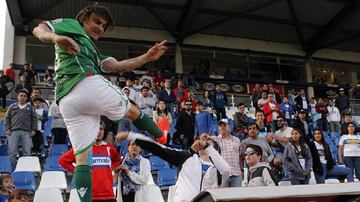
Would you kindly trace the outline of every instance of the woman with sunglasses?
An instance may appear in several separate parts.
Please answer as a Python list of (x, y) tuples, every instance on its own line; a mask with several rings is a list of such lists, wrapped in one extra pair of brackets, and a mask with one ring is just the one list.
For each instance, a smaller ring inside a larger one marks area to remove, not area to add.
[(354, 180), (352, 172), (350, 168), (343, 167), (335, 165), (331, 152), (329, 145), (325, 141), (322, 131), (319, 129), (314, 129), (314, 141), (309, 144), (310, 149), (313, 160), (313, 170), (315, 174), (315, 179), (317, 184), (321, 184), (325, 183), (325, 179), (333, 177), (344, 179), (346, 177), (348, 182), (353, 182)]
[(338, 155), (339, 160), (339, 164), (346, 164), (344, 165), (352, 170), (352, 171), (355, 170), (355, 174), (356, 178), (360, 180), (360, 136), (356, 134), (356, 127), (355, 123), (351, 122), (347, 125), (348, 134), (346, 135), (342, 135), (339, 142)]
[(284, 165), (288, 171), (289, 179), (292, 185), (309, 184), (310, 173), (312, 168), (312, 158), (310, 150), (301, 137), (301, 130), (294, 128), (291, 133), (290, 143), (285, 147), (284, 156)]
[(249, 167), (248, 184), (248, 186), (252, 187), (265, 186), (276, 186), (275, 182), (274, 177), (272, 174), (271, 169), (269, 163), (265, 162), (261, 162), (262, 154), (262, 149), (259, 145), (250, 144), (246, 146), (245, 157), (247, 163)]

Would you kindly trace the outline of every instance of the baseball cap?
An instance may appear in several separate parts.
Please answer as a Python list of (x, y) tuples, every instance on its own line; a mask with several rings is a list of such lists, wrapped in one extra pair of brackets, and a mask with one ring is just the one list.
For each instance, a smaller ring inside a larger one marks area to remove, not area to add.
[(301, 113), (306, 113), (304, 109), (302, 109), (298, 112)]
[(222, 123), (228, 124), (228, 120), (226, 119), (222, 119), (218, 122), (218, 126), (219, 125)]
[(344, 88), (340, 88), (339, 91), (344, 91)]

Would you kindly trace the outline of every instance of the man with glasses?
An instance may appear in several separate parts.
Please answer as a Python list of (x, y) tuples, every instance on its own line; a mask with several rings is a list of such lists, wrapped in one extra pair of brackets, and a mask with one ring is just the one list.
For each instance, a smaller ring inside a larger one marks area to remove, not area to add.
[(246, 147), (246, 146), (252, 144), (257, 145), (261, 147), (263, 152), (262, 153), (262, 161), (270, 162), (274, 157), (272, 150), (267, 141), (262, 138), (260, 138), (258, 137), (259, 131), (259, 126), (255, 123), (250, 123), (248, 126), (247, 131), (248, 129), (248, 138), (242, 141), (242, 147), (244, 152)]
[(243, 167), (241, 158), (240, 153), (241, 148), (240, 145), (240, 140), (236, 137), (230, 134), (228, 121), (227, 119), (223, 119), (218, 122), (219, 128), (219, 134), (220, 135), (211, 137), (211, 138), (219, 144), (220, 150), (220, 154), (225, 161), (230, 165), (231, 170), (230, 177), (224, 182), (224, 186), (227, 187), (240, 187), (242, 182), (242, 173), (241, 171)]
[(182, 145), (182, 149), (186, 150), (189, 149), (192, 144), (194, 140), (195, 119), (195, 115), (193, 111), (192, 110), (192, 102), (190, 101), (185, 101), (184, 106), (184, 110), (180, 111), (178, 116), (177, 118), (176, 125), (175, 127), (177, 132), (174, 136), (174, 139), (176, 139), (180, 140), (180, 144)]
[(249, 167), (249, 170), (248, 181), (247, 185), (252, 187), (257, 186), (255, 187), (262, 186), (276, 186), (275, 181), (270, 168), (269, 163), (263, 162), (261, 162), (262, 153), (262, 149), (259, 145), (250, 144), (246, 146), (245, 156), (246, 154), (246, 161)]
[(237, 112), (233, 115), (234, 123), (234, 132), (235, 136), (239, 138), (241, 140), (245, 139), (247, 135), (247, 126), (251, 120), (250, 119), (245, 113), (245, 107), (244, 103), (240, 103), (239, 102), (238, 107), (239, 112)]
[(291, 137), (291, 132), (293, 129), (292, 127), (288, 127), (286, 122), (283, 117), (278, 117), (277, 120), (277, 125), (279, 130), (276, 131), (274, 136), (272, 137), (274, 138), (273, 143), (274, 141), (279, 145), (277, 145), (279, 149), (278, 151), (282, 153), (284, 152), (284, 149), (288, 143)]

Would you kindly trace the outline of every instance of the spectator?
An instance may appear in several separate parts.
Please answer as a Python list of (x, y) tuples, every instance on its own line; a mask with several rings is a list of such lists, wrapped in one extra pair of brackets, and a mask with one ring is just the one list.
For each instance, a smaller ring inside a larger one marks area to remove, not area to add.
[(196, 103), (194, 95), (192, 90), (188, 90), (188, 95), (185, 99), (185, 97), (181, 98), (180, 103), (180, 110), (183, 110), (184, 109), (184, 105), (185, 101), (190, 101), (192, 104), (192, 110), (195, 111), (196, 111)]
[(141, 90), (143, 87), (143, 85), (141, 85), (138, 78), (135, 78), (134, 82), (132, 86), (132, 87), (135, 91), (136, 92), (135, 99), (140, 93), (141, 95)]
[(284, 118), (289, 125), (291, 125), (295, 116), (295, 111), (293, 107), (293, 105), (289, 104), (289, 102), (288, 97), (284, 96), (283, 98), (283, 102), (280, 104), (280, 108), (282, 112)]
[(15, 76), (14, 67), (14, 63), (10, 63), (8, 67), (8, 69), (7, 67), (4, 73), (4, 75), (8, 77), (14, 82), (15, 82)]
[(246, 146), (250, 144), (252, 144), (257, 145), (261, 147), (263, 152), (262, 153), (262, 161), (270, 162), (274, 157), (273, 153), (268, 143), (268, 142), (263, 139), (258, 137), (259, 130), (259, 126), (255, 123), (250, 123), (247, 128), (248, 132), (248, 138), (242, 141), (242, 147), (244, 152), (246, 147)]
[(204, 133), (210, 135), (212, 134), (211, 128), (213, 120), (212, 119), (211, 115), (206, 111), (204, 111), (203, 104), (202, 102), (198, 101), (196, 105), (196, 109), (198, 112), (198, 113), (195, 118), (195, 136), (198, 137), (202, 134)]
[(239, 138), (240, 140), (244, 140), (247, 136), (247, 125), (251, 122), (251, 118), (248, 117), (245, 113), (245, 107), (244, 103), (239, 103), (238, 106), (238, 112), (237, 112), (233, 115), (234, 125), (234, 132), (235, 136)]
[(221, 151), (221, 155), (224, 160), (230, 165), (231, 170), (229, 178), (225, 181), (224, 182), (224, 186), (227, 187), (240, 187), (242, 182), (242, 173), (241, 171), (243, 167), (241, 158), (240, 153), (241, 148), (240, 141), (238, 138), (230, 134), (229, 128), (228, 121), (227, 119), (223, 119), (218, 122), (219, 128), (219, 134), (220, 135), (211, 137), (212, 139), (218, 143)]
[(274, 177), (271, 170), (269, 163), (263, 162), (261, 162), (262, 154), (262, 149), (261, 147), (257, 145), (250, 144), (246, 146), (246, 152), (245, 150), (246, 157), (246, 161), (249, 167), (248, 182), (249, 183), (247, 183), (249, 187), (270, 186), (275, 186)]
[(136, 96), (137, 96), (137, 94), (133, 87), (132, 88), (133, 84), (132, 80), (128, 79), (126, 81), (126, 86), (129, 91), (129, 95), (128, 98), (133, 101), (134, 101)]
[(142, 75), (142, 77), (140, 79), (140, 83), (142, 83), (142, 84), (146, 82), (146, 83), (150, 84), (153, 83), (153, 79), (152, 75), (149, 70), (146, 70), (144, 75)]
[(275, 132), (275, 128), (276, 120), (278, 116), (282, 116), (282, 113), (279, 104), (275, 102), (273, 94), (268, 94), (268, 102), (263, 105), (263, 110), (265, 117), (266, 115), (266, 120), (267, 124), (271, 126), (271, 131), (274, 132)]
[(269, 89), (268, 85), (264, 84), (262, 88), (262, 92), (266, 92), (267, 95), (269, 93)]
[(299, 94), (294, 100), (295, 100), (298, 113), (301, 110), (303, 110), (307, 113), (309, 110), (309, 103), (307, 98), (305, 94), (305, 90), (304, 89), (300, 89)]
[(310, 173), (312, 168), (312, 158), (310, 150), (301, 137), (301, 131), (294, 128), (291, 134), (290, 144), (285, 147), (284, 158), (284, 165), (289, 175), (289, 179), (292, 185), (309, 184)]
[(260, 88), (260, 84), (255, 84), (255, 86), (253, 90), (251, 98), (253, 104), (253, 108), (254, 107), (258, 110), (259, 110), (258, 105), (258, 101), (261, 97), (262, 93)]
[(339, 91), (339, 95), (336, 99), (335, 105), (339, 110), (341, 114), (342, 115), (343, 115), (347, 112), (350, 112), (350, 107), (349, 98), (346, 94), (345, 96), (344, 88), (340, 88)]
[(257, 111), (256, 114), (255, 119), (256, 117), (256, 124), (258, 125), (259, 129), (259, 137), (262, 138), (266, 138), (271, 135), (271, 130), (269, 126), (267, 124), (266, 126), (265, 120), (265, 116), (263, 111)]
[(30, 64), (24, 64), (24, 69), (20, 71), (18, 75), (19, 77), (24, 76), (25, 78), (26, 84), (32, 86), (35, 84), (35, 77), (34, 73), (31, 68)]
[(188, 96), (188, 92), (186, 88), (183, 86), (183, 82), (180, 78), (179, 80), (178, 78), (177, 87), (173, 89), (173, 92), (176, 98), (177, 108), (177, 113), (181, 108), (181, 101), (187, 100)]
[(148, 96), (149, 88), (147, 87), (142, 87), (141, 92), (141, 94), (135, 98), (135, 103), (139, 106), (140, 110), (150, 117), (152, 117), (153, 113), (153, 109), (156, 105), (156, 103), (155, 99)]
[[(348, 132), (347, 127), (348, 123), (352, 122), (352, 114), (349, 112), (348, 112), (344, 114), (343, 123), (341, 125), (341, 136), (347, 134), (348, 134)], [(355, 128), (358, 129), (358, 127)], [(357, 129), (356, 131), (358, 131)]]
[(292, 133), (293, 128), (287, 126), (287, 123), (281, 116), (277, 117), (277, 122), (278, 130), (275, 132), (274, 139), (277, 144), (278, 152), (283, 153), (285, 148), (288, 144), (290, 140), (291, 136), (291, 131)]
[(218, 154), (219, 146), (205, 135), (200, 136), (200, 140), (196, 140), (191, 147), (194, 154), (188, 151), (176, 150), (157, 144), (151, 139), (141, 134), (125, 132), (118, 133), (117, 138), (120, 140), (127, 138), (129, 141), (133, 141), (143, 149), (148, 151), (155, 155), (156, 155), (168, 162), (168, 163), (177, 167), (179, 172), (178, 173), (177, 181), (175, 185), (175, 195), (172, 201), (190, 201), (198, 194), (202, 191), (211, 188), (216, 188), (221, 187), (221, 182), (226, 180), (230, 172), (230, 167), (226, 161)]
[(26, 82), (25, 75), (24, 77), (23, 75), (19, 77), (19, 82), (16, 86), (15, 88), (15, 92), (18, 93), (23, 89), (26, 89), (27, 91), (26, 93), (28, 101), (30, 100), (30, 94), (32, 91), (32, 86)]
[(269, 87), (269, 94), (272, 94), (274, 98), (274, 101), (279, 104), (281, 103), (281, 97), (279, 93), (278, 93), (274, 87)]
[(167, 135), (171, 133), (171, 129), (172, 119), (170, 112), (168, 110), (164, 101), (160, 100), (157, 105), (156, 109), (157, 110), (153, 112), (153, 121), (155, 122), (159, 129), (161, 129), (166, 138), (166, 142), (167, 144), (170, 139)]
[[(102, 122), (100, 122), (100, 126), (97, 138), (92, 148), (92, 197), (93, 201), (115, 201), (115, 198), (113, 190), (113, 177), (112, 172), (120, 165), (121, 161), (120, 157), (115, 147), (103, 141), (105, 124)], [(75, 160), (74, 150), (72, 149), (62, 155), (59, 159), (59, 164), (65, 169), (70, 172), (74, 172), (75, 168), (74, 164)]]
[(42, 98), (41, 97), (41, 90), (36, 88), (34, 88), (32, 92), (31, 98), (31, 102), (33, 102), (33, 98), (34, 100), (35, 98), (40, 100), (41, 104), (41, 108), (43, 108), (43, 109), (48, 111), (49, 109), (49, 102), (46, 100)]
[(157, 71), (157, 73), (154, 79), (154, 83), (160, 85), (161, 82), (165, 82), (165, 78), (162, 74), (161, 71)]
[(9, 106), (6, 113), (5, 118), (5, 127), (6, 133), (8, 137), (9, 143), (9, 154), (10, 158), (13, 168), (15, 168), (16, 162), (16, 156), (18, 153), (18, 149), (20, 140), (22, 141), (21, 146), (22, 144), (22, 152), (24, 156), (29, 156), (31, 152), (32, 141), (31, 138), (35, 133), (37, 126), (37, 122), (36, 115), (33, 108), (30, 103), (26, 102), (27, 97), (26, 90), (21, 90), (18, 94), (17, 99), (19, 101)]
[(345, 164), (345, 166), (349, 168), (353, 171), (355, 170), (355, 175), (358, 180), (360, 180), (360, 136), (356, 134), (356, 127), (355, 123), (350, 122), (347, 126), (348, 126), (348, 134), (340, 137), (338, 152), (339, 164)]
[[(151, 200), (149, 191), (146, 186), (148, 179), (152, 177), (151, 172), (150, 164), (149, 160), (141, 156), (141, 149), (134, 141), (130, 141), (128, 145), (128, 150), (129, 152), (125, 155), (123, 160), (123, 164), (116, 169), (120, 171), (121, 181), (122, 183), (121, 190), (122, 202), (150, 202)], [(119, 193), (118, 198), (121, 197)]]
[(316, 183), (319, 184), (324, 184), (326, 179), (335, 177), (342, 179), (346, 177), (348, 182), (353, 182), (354, 180), (352, 169), (340, 166), (337, 166), (333, 159), (329, 145), (326, 143), (321, 130), (316, 128), (314, 131), (314, 141), (309, 144), (310, 149), (313, 160), (313, 170), (315, 175)]
[(179, 142), (178, 140), (180, 140), (180, 145), (181, 144), (183, 149), (185, 150), (189, 149), (193, 142), (194, 138), (195, 119), (195, 115), (193, 111), (192, 110), (192, 102), (186, 101), (185, 104), (185, 108), (183, 111), (179, 112), (179, 114), (177, 118), (175, 127), (176, 129), (176, 133), (174, 136), (174, 140), (175, 142)]
[(214, 106), (210, 97), (210, 95), (209, 91), (205, 90), (203, 93), (203, 97), (201, 97), (199, 101), (203, 103), (203, 105), (204, 109), (210, 113), (212, 110), (212, 109)]
[(14, 86), (14, 81), (12, 80), (7, 76), (2, 74), (2, 72), (0, 72), (0, 97), (2, 100), (2, 108), (5, 109), (6, 107), (6, 96), (13, 90)]
[(263, 110), (263, 105), (268, 102), (267, 96), (268, 96), (267, 92), (266, 91), (262, 91), (261, 98), (260, 100), (259, 98), (257, 105), (258, 105), (258, 109), (261, 110)]
[(174, 103), (176, 102), (176, 98), (174, 92), (170, 89), (171, 85), (169, 80), (166, 80), (164, 86), (165, 84), (165, 88), (160, 91), (159, 96), (158, 98), (166, 103), (166, 107), (169, 111), (170, 112), (172, 117), (174, 117)]
[(36, 154), (41, 154), (41, 146), (43, 143), (44, 137), (45, 123), (48, 119), (48, 111), (42, 108), (41, 105), (41, 100), (38, 98), (34, 98), (33, 101), (33, 106), (35, 110), (35, 113), (37, 121), (37, 128), (35, 133), (36, 134), (32, 136), (32, 141), (33, 145), (32, 152)]
[(287, 95), (289, 102), (289, 103), (295, 111), (296, 113), (296, 104), (295, 99), (297, 95), (296, 96), (296, 92), (295, 89), (290, 89), (292, 90), (288, 90), (288, 95)]
[(212, 102), (213, 102), (217, 117), (217, 121), (220, 121), (221, 119), (225, 119), (227, 118), (226, 114), (225, 107), (228, 103), (228, 100), (226, 95), (221, 91), (221, 87), (220, 84), (216, 84), (215, 87), (215, 91), (212, 97)]
[(316, 106), (316, 112), (320, 114), (321, 114), (321, 118), (317, 120), (317, 126), (320, 130), (327, 131), (327, 116), (328, 112), (326, 104), (325, 104), (321, 98), (319, 98), (317, 103)]
[(14, 187), (12, 176), (8, 174), (1, 174), (0, 177), (0, 202), (4, 202), (8, 201), (9, 198), (11, 193), (15, 188), (15, 185)]
[(52, 122), (51, 131), (54, 137), (53, 143), (56, 144), (67, 144), (67, 138), (68, 134), (63, 118), (61, 114), (58, 106), (56, 102), (52, 102), (52, 103), (50, 106), (50, 113), (52, 118)]
[(328, 120), (330, 128), (329, 132), (336, 132), (340, 133), (340, 126), (341, 116), (338, 108), (336, 107), (334, 102), (330, 100), (329, 103), (328, 107), (327, 105), (328, 115), (327, 120)]
[(308, 144), (312, 138), (311, 128), (310, 125), (306, 119), (305, 114), (308, 113), (304, 110), (300, 110), (298, 114), (298, 116), (294, 123), (293, 128), (296, 128), (300, 130), (302, 140), (306, 143)]
[(11, 192), (9, 199), (9, 202), (29, 202), (29, 199), (30, 197), (27, 191), (26, 190), (22, 190), (16, 189), (15, 190)]

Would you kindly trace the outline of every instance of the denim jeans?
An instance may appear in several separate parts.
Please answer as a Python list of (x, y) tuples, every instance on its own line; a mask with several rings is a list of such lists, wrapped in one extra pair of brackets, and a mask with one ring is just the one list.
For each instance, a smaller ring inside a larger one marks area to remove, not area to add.
[(326, 165), (327, 164), (322, 164), (323, 170), (323, 175), (319, 175), (315, 173), (315, 179), (318, 185), (319, 184), (323, 184), (325, 183), (325, 179), (332, 178), (341, 178), (346, 177), (348, 182), (353, 182), (354, 180), (353, 173), (351, 169), (346, 167), (337, 166), (335, 165), (331, 170), (327, 170)]
[(355, 174), (356, 178), (360, 180), (360, 157), (344, 157), (344, 160), (345, 166), (349, 168), (353, 171), (355, 170)]
[(307, 177), (303, 180), (301, 180), (293, 178), (289, 178), (289, 182), (290, 181), (292, 185), (304, 185), (309, 184), (309, 178)]
[(21, 141), (22, 146), (23, 156), (30, 156), (31, 153), (32, 143), (31, 133), (28, 131), (21, 130), (17, 130), (15, 131), (11, 131), (11, 135), (9, 137), (8, 135), (9, 145), (9, 155), (13, 169), (15, 169), (16, 163), (16, 157), (18, 153), (19, 142)]
[(226, 180), (224, 184), (224, 187), (241, 187), (242, 182), (242, 178), (241, 175), (239, 176), (231, 176), (228, 178)]

